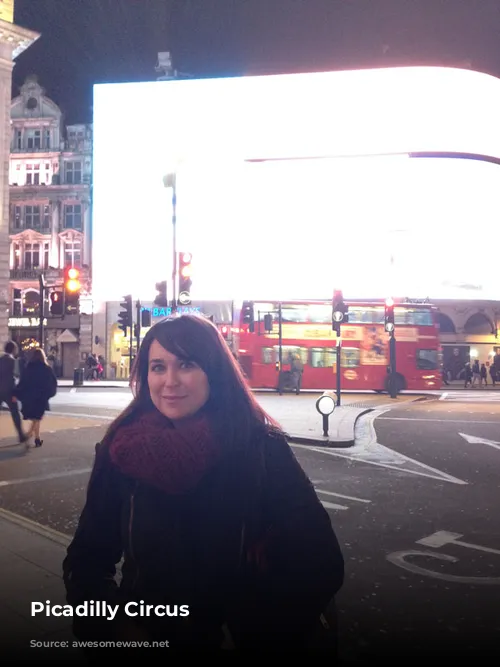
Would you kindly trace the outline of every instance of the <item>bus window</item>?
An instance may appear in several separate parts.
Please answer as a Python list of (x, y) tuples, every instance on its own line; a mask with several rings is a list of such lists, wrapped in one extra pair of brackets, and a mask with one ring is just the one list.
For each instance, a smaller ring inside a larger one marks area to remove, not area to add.
[(359, 348), (352, 348), (342, 347), (341, 350), (341, 367), (346, 367), (350, 368), (359, 366), (360, 362), (360, 352)]
[(335, 350), (332, 348), (311, 348), (311, 360), (310, 365), (315, 368), (324, 367), (330, 367), (334, 364), (335, 360)]
[(431, 310), (427, 309), (409, 308), (401, 308), (395, 307), (395, 324), (404, 325), (429, 326), (433, 326), (434, 324)]
[(418, 349), (417, 352), (416, 361), (417, 369), (424, 370), (434, 370), (439, 368), (439, 355), (438, 350), (426, 349)]
[[(301, 360), (304, 366), (308, 363), (308, 348), (305, 348), (296, 346), (282, 345), (282, 365), (290, 364), (294, 354), (299, 354)], [(279, 357), (279, 347), (275, 345), (274, 349), (275, 361), (278, 361)]]
[(360, 306), (349, 306), (349, 324), (363, 324), (382, 323), (384, 320), (384, 309), (379, 307), (374, 307), (368, 306), (364, 307)]
[(267, 364), (272, 364), (273, 362), (273, 348), (269, 347), (263, 347), (262, 350), (262, 363)]

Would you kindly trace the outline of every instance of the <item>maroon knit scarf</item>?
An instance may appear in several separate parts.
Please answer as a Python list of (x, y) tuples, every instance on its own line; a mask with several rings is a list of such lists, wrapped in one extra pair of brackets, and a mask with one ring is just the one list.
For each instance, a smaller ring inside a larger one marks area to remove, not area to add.
[(208, 470), (215, 464), (220, 454), (220, 449), (214, 441), (208, 419), (204, 416), (197, 416), (190, 420), (178, 422), (174, 425), (156, 409), (154, 409), (136, 418), (132, 423), (119, 427), (110, 444), (110, 455), (112, 461), (122, 473), (156, 487), (170, 494), (182, 494), (194, 488)]

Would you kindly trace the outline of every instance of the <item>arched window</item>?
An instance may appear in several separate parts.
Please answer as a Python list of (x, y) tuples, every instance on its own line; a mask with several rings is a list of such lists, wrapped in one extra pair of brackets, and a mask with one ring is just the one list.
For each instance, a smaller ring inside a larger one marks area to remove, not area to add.
[(449, 333), (456, 333), (456, 329), (454, 323), (450, 317), (443, 313), (438, 313), (437, 317), (440, 331), (440, 333), (444, 334)]
[(24, 293), (23, 302), (23, 316), (30, 317), (35, 317), (39, 315), (39, 293), (33, 290), (29, 290)]
[(468, 319), (464, 327), (464, 333), (472, 335), (491, 335), (494, 329), (493, 325), (487, 316), (481, 313), (475, 313)]

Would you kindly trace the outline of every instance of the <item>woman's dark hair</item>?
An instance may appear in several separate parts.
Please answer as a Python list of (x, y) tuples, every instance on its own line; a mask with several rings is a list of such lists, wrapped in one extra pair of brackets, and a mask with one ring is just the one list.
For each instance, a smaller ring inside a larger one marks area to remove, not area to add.
[(149, 353), (152, 342), (156, 340), (169, 352), (181, 359), (194, 361), (207, 375), (210, 391), (209, 398), (205, 407), (207, 414), (213, 425), (216, 436), (229, 446), (246, 445), (258, 426), (280, 431), (280, 426), (258, 403), (249, 388), (237, 362), (217, 327), (204, 317), (196, 315), (183, 315), (170, 317), (155, 324), (147, 333), (141, 345), (131, 376), (131, 383), (134, 399), (125, 410), (109, 427), (107, 437), (112, 436), (117, 428), (125, 421), (132, 420), (135, 415), (153, 407), (148, 384)]

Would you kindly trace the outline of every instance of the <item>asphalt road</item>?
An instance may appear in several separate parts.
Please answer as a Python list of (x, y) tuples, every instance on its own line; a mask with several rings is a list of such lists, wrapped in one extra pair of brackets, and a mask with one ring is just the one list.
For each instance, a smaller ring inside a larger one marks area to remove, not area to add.
[[(318, 494), (328, 511), (343, 547), (346, 564), (346, 581), (338, 599), (343, 654), (346, 664), (392, 659), (493, 659), (499, 656), (500, 616), (498, 608), (500, 577), (500, 402), (496, 401), (464, 397), (459, 401), (445, 399), (398, 405), (389, 412), (375, 412), (361, 422), (357, 432), (357, 445), (348, 451), (294, 446), (298, 459), (314, 483)], [(47, 418), (45, 445), (23, 456), (1, 459), (0, 506), (69, 535), (73, 534), (84, 497), (95, 446), (115, 408), (103, 405), (101, 393), (90, 417), (73, 417), (77, 408), (66, 404), (66, 417), (52, 415)], [(490, 443), (468, 441), (458, 433)], [(99, 418), (101, 411), (108, 411), (107, 419)]]

